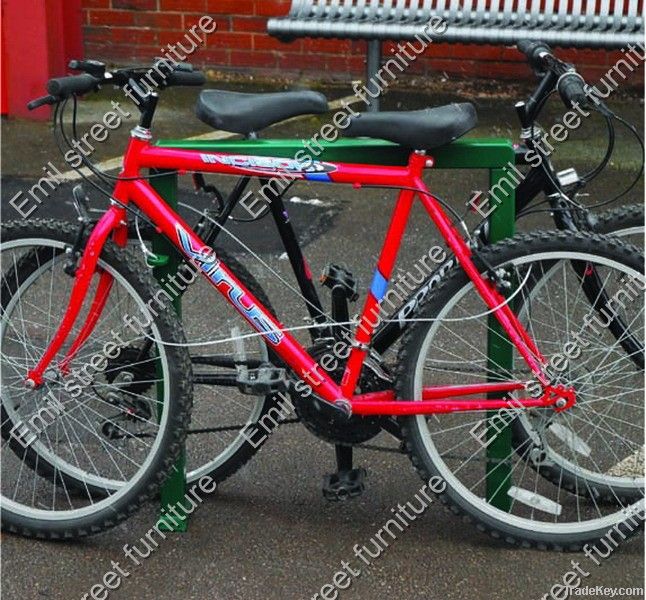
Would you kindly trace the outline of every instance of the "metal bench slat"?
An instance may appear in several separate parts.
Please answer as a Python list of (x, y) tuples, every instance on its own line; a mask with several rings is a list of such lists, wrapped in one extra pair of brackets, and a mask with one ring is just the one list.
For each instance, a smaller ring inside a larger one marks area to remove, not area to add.
[[(433, 2), (433, 0), (424, 0), (421, 8), (418, 9), (418, 14), (417, 18), (419, 21), (426, 22), (430, 21)], [(436, 9), (436, 14), (442, 16), (441, 14), (446, 8), (446, 0), (437, 0)]]
[(625, 24), (627, 29), (630, 31), (634, 30), (637, 17), (638, 13), (638, 0), (629, 0), (628, 4), (628, 8), (626, 22)]
[(502, 12), (501, 22), (500, 23), (501, 27), (507, 27), (513, 20), (513, 6), (514, 0), (505, 0), (504, 5)]
[(412, 39), (424, 30), (424, 26), (433, 15), (444, 18), (449, 26), (442, 36), (442, 41), (472, 43), (514, 44), (522, 39), (542, 40), (557, 46), (600, 48), (618, 48), (628, 44), (643, 42), (643, 17), (640, 13), (640, 0), (617, 0), (611, 13), (609, 0), (569, 0), (573, 3), (568, 7), (568, 0), (544, 0), (541, 8), (541, 0), (518, 0), (514, 11), (515, 0), (491, 0), (489, 5), (483, 0), (416, 0), (293, 0), (288, 17), (270, 19), (267, 26), (270, 34), (285, 38), (308, 36), (384, 40)]
[(344, 19), (348, 18), (348, 17), (352, 16), (352, 12), (354, 3), (353, 0), (342, 0), (342, 6), (340, 7), (339, 18)]

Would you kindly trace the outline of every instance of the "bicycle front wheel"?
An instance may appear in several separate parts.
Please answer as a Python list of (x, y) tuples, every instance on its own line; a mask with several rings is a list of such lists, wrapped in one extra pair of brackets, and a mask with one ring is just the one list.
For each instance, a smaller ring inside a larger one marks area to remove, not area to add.
[[(36, 390), (25, 387), (27, 372), (37, 364), (63, 317), (73, 280), (64, 272), (65, 250), (75, 241), (76, 227), (67, 223), (35, 220), (28, 223), (12, 222), (3, 226), (1, 252), (2, 263), (0, 333), (2, 365), (1, 374), (2, 455), (1, 509), (3, 529), (24, 535), (51, 539), (79, 537), (103, 531), (121, 522), (155, 495), (171, 470), (183, 444), (190, 413), (192, 383), (190, 359), (184, 347), (183, 331), (171, 306), (160, 301), (160, 289), (149, 274), (149, 270), (131, 254), (110, 244), (104, 248), (90, 293), (70, 337), (45, 373), (45, 383)], [(98, 272), (108, 273), (113, 281), (100, 317), (91, 334), (64, 369), (65, 355), (86, 321), (97, 284)], [(125, 348), (139, 348), (140, 356), (117, 361)], [(25, 261), (42, 266), (36, 270), (24, 269)]]
[[(643, 517), (644, 387), (643, 370), (621, 346), (621, 341), (593, 319), (601, 314), (586, 296), (583, 272), (600, 277), (607, 296), (621, 301), (612, 305), (644, 348), (643, 258), (637, 249), (611, 237), (539, 232), (515, 238), (482, 250), (476, 263), (484, 277), (490, 266), (498, 273), (505, 273), (516, 290), (511, 306), (524, 307), (523, 322), (546, 360), (557, 366), (548, 371), (553, 382), (575, 388), (576, 404), (563, 412), (547, 409), (512, 411), (467, 412), (407, 418), (403, 425), (407, 449), (415, 466), (424, 479), (439, 475), (447, 485), (439, 496), (457, 513), (464, 514), (481, 529), (510, 543), (576, 550), (615, 529), (627, 537), (640, 528)], [(400, 399), (421, 400), (424, 386), (474, 383), (497, 379), (532, 382), (532, 374), (514, 348), (512, 364), (500, 364), (487, 353), (487, 344), (503, 339), (467, 276), (458, 267), (447, 274), (416, 317), (420, 319), (405, 336), (399, 358), (397, 394)], [(555, 467), (576, 475), (574, 488), (560, 479), (540, 477), (541, 461), (545, 461), (545, 443), (562, 458)], [(533, 435), (514, 441), (514, 422), (520, 417), (531, 419)], [(599, 482), (612, 501), (606, 503), (592, 487), (591, 481)]]

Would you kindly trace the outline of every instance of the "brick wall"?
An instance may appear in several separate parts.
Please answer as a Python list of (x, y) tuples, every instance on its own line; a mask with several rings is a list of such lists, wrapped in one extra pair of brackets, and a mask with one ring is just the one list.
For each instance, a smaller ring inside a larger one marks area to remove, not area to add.
[[(346, 80), (361, 77), (364, 68), (365, 42), (344, 40), (302, 39), (289, 43), (283, 43), (266, 35), (267, 18), (287, 14), (291, 0), (82, 0), (84, 19), (84, 39), (86, 56), (116, 62), (147, 60), (160, 54), (160, 48), (182, 41), (185, 32), (204, 15), (211, 15), (219, 25), (217, 31), (207, 37), (207, 46), (191, 55), (191, 62), (221, 70), (267, 76), (307, 77)], [(532, 77), (531, 73), (516, 50), (494, 46), (452, 45), (438, 43), (431, 46), (425, 55), (414, 61), (406, 72), (412, 75), (422, 75), (445, 72), (452, 76), (518, 79)], [(575, 63), (587, 79), (596, 80), (619, 58), (620, 53), (599, 50), (573, 50), (561, 52), (562, 56)], [(388, 53), (390, 45), (384, 44), (384, 55)], [(643, 74), (637, 78), (643, 82)]]

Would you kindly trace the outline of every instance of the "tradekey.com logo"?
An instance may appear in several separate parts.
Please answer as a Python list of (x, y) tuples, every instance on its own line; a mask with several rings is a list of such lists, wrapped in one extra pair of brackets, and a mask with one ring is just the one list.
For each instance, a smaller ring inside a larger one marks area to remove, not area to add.
[(181, 247), (194, 265), (198, 266), (218, 290), (226, 296), (247, 321), (273, 345), (278, 345), (284, 336), (283, 332), (276, 328), (260, 309), (248, 296), (231, 274), (227, 272), (213, 250), (207, 247), (197, 249), (193, 246), (189, 234), (180, 225), (176, 225), (176, 230)]

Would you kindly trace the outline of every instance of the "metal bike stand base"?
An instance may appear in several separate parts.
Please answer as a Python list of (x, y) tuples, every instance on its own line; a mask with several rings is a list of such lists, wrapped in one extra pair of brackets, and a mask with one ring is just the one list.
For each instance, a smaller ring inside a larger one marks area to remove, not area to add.
[[(160, 489), (161, 509), (158, 523), (160, 531), (175, 532), (187, 532), (189, 514), (184, 511), (186, 488), (186, 461), (185, 450), (182, 449), (180, 456), (174, 466), (170, 476)], [(157, 281), (163, 286), (170, 276), (175, 275), (180, 262), (180, 258), (169, 242), (162, 235), (155, 235), (152, 242), (152, 251), (157, 257), (149, 259), (149, 265), (153, 267), (153, 274)], [(177, 176), (176, 172), (170, 172), (166, 176), (150, 178), (151, 185), (173, 210), (177, 210)], [(177, 296), (173, 300), (172, 305), (181, 319), (181, 297)], [(158, 383), (157, 388), (158, 400), (163, 400), (163, 383)], [(151, 173), (160, 174), (159, 170)], [(166, 513), (170, 513), (170, 517), (166, 517)]]

